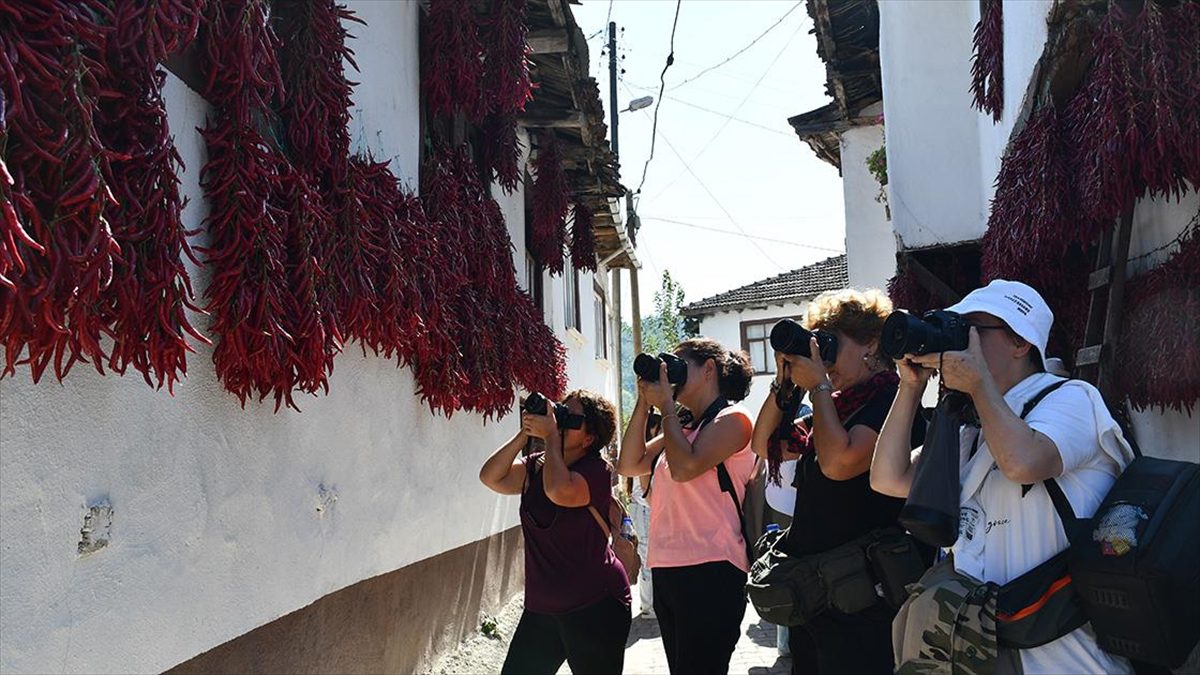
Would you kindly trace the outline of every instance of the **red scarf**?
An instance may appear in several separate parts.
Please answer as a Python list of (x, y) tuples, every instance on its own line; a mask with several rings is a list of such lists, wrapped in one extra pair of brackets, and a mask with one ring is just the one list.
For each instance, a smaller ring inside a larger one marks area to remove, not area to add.
[[(806, 427), (801, 419), (794, 419), (794, 410), (790, 416), (786, 410), (783, 419), (768, 443), (768, 478), (777, 485), (781, 482), (779, 466), (783, 460), (784, 450), (802, 455), (815, 451), (814, 433)], [(843, 390), (833, 392), (831, 396), (840, 422), (844, 425), (850, 417), (862, 408), (884, 387), (898, 387), (899, 377), (894, 371), (886, 370), (877, 373), (865, 381)]]

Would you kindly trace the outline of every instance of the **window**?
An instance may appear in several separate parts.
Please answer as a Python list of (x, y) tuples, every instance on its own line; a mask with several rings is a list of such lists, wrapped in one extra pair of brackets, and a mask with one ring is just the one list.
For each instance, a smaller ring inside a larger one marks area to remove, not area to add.
[(756, 375), (775, 374), (774, 352), (770, 347), (769, 336), (773, 326), (784, 317), (763, 320), (745, 321), (740, 323), (741, 341), (742, 349), (749, 354), (752, 367)]
[(607, 326), (608, 320), (606, 299), (603, 288), (595, 282), (593, 295), (595, 324), (594, 330), (595, 354), (596, 359), (607, 359)]
[(579, 331), (581, 327), (579, 301), (579, 287), (578, 272), (573, 266), (569, 257), (565, 260), (563, 277), (564, 283), (564, 320), (566, 328)]

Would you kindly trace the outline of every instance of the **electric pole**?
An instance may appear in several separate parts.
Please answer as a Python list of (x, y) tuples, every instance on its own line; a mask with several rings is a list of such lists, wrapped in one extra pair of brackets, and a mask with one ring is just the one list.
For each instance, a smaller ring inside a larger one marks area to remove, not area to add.
[(611, 148), (614, 156), (619, 156), (618, 143), (618, 112), (617, 91), (618, 63), (616, 43), (616, 22), (610, 22), (608, 26), (608, 48), (610, 83), (610, 104)]

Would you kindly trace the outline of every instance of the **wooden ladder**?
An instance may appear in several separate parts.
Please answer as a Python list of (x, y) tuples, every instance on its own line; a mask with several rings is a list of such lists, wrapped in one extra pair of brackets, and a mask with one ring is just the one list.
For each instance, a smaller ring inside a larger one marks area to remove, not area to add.
[(1115, 390), (1114, 355), (1119, 337), (1125, 296), (1126, 271), (1132, 230), (1133, 213), (1132, 208), (1118, 218), (1113, 228), (1106, 230), (1097, 245), (1093, 270), (1089, 276), (1090, 305), (1083, 343), (1084, 347), (1078, 350), (1075, 359), (1075, 377), (1091, 382), (1099, 389), (1114, 416), (1128, 435), (1132, 434), (1127, 406), (1119, 400)]

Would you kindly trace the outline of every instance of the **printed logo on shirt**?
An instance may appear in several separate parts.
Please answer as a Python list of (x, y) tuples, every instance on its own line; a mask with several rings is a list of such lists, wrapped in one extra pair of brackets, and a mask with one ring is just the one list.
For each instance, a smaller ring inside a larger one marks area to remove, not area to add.
[(960, 535), (968, 540), (973, 540), (975, 533), (976, 526), (980, 518), (980, 513), (976, 508), (964, 506), (960, 508)]
[(1006, 525), (1010, 523), (1010, 519), (1006, 518), (991, 520), (987, 521), (985, 528), (985, 534), (989, 534), (993, 528), (997, 526)]

